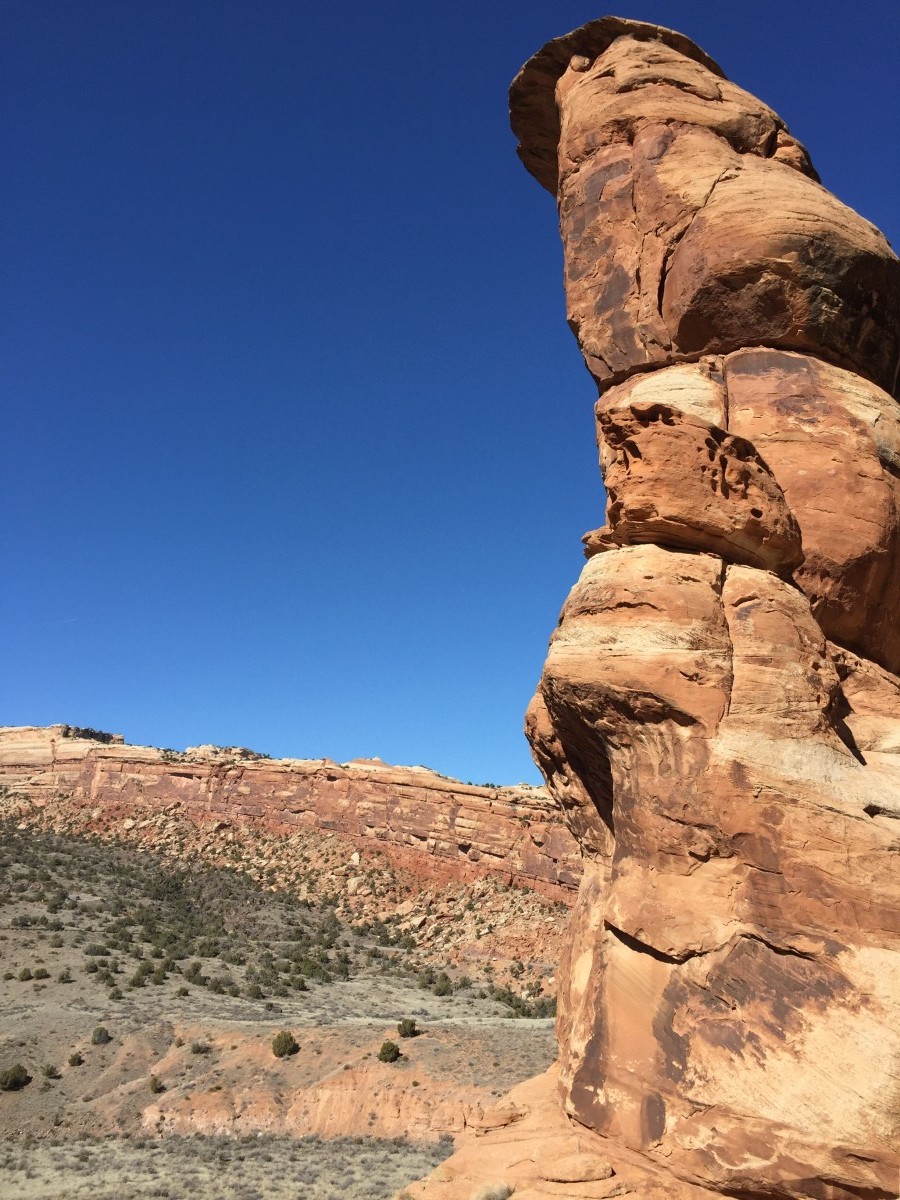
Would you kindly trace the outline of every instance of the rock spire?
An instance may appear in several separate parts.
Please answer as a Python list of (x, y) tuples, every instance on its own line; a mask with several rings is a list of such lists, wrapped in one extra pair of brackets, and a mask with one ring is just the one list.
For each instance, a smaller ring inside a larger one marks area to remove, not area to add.
[(524, 66), (511, 87), (511, 116), (524, 166), (558, 199), (568, 319), (598, 389), (597, 436), (608, 495), (607, 525), (586, 537), (587, 564), (566, 601), (526, 723), (534, 755), (582, 847), (586, 867), (561, 974), (560, 1088), (569, 1117), (684, 1182), (742, 1197), (895, 1197), (900, 1189), (900, 411), (895, 398), (900, 358), (900, 263), (880, 232), (822, 187), (805, 150), (771, 109), (726, 79), (717, 64), (682, 34), (610, 16), (549, 43)]

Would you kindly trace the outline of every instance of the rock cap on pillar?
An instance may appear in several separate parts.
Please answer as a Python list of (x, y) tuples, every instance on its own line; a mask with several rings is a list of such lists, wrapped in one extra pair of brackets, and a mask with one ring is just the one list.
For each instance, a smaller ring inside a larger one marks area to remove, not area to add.
[(721, 78), (726, 78), (722, 68), (705, 52), (685, 35), (661, 26), (614, 16), (607, 16), (591, 21), (560, 37), (552, 39), (526, 62), (514, 79), (509, 94), (511, 127), (519, 141), (517, 153), (528, 171), (555, 196), (557, 192), (557, 148), (560, 132), (560, 122), (555, 97), (556, 83), (576, 54), (594, 60), (621, 36), (629, 36), (638, 41), (659, 42), (696, 61)]

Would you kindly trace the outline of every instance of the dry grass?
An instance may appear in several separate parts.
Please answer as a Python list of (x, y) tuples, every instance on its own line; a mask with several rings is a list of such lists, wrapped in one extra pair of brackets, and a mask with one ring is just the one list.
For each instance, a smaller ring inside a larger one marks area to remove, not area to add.
[(146, 1139), (83, 1139), (75, 1141), (0, 1141), (0, 1175), (2, 1194), (26, 1200), (131, 1200), (138, 1197), (174, 1200), (299, 1200), (386, 1200), (407, 1183), (429, 1172), (452, 1151), (450, 1143), (417, 1146), (400, 1139), (387, 1141), (359, 1138), (321, 1139), (261, 1136), (237, 1139), (197, 1136), (188, 1138)]

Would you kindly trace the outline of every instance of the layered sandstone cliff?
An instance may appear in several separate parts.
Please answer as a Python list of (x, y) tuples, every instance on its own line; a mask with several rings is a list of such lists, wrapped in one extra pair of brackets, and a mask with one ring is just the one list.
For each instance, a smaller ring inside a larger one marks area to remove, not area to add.
[[(586, 866), (560, 973), (560, 1111), (540, 1086), (532, 1088), (517, 1128), (488, 1149), (471, 1146), (422, 1195), (460, 1197), (488, 1165), (528, 1196), (693, 1195), (698, 1188), (741, 1197), (895, 1198), (900, 1192), (900, 415), (895, 396), (900, 355), (900, 264), (882, 234), (821, 186), (804, 149), (769, 108), (731, 83), (705, 54), (679, 33), (607, 17), (551, 43), (528, 62), (511, 86), (511, 113), (524, 164), (558, 199), (569, 320), (598, 388), (597, 437), (609, 501), (606, 526), (586, 536), (587, 565), (567, 598), (526, 723), (536, 758), (585, 853)], [(568, 1192), (542, 1165), (542, 1129), (552, 1129), (555, 1153), (590, 1151), (610, 1171), (571, 1177)]]
[(236, 748), (197, 747), (181, 753), (125, 744), (119, 736), (104, 741), (67, 726), (0, 728), (0, 788), (51, 809), (60, 797), (109, 823), (162, 812), (172, 807), (199, 827), (248, 825), (276, 835), (309, 828), (341, 834), (363, 846), (372, 846), (399, 865), (409, 867), (420, 877), (469, 880), (492, 874), (569, 903), (581, 875), (581, 851), (542, 787), (485, 787), (461, 783), (420, 767), (394, 767), (372, 759), (340, 764), (327, 760), (273, 760)]

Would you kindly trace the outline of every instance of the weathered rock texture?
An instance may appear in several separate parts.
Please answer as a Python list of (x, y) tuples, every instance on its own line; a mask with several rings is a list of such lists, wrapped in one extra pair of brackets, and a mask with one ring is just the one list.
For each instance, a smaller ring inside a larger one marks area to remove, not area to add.
[(580, 849), (542, 787), (482, 787), (461, 783), (420, 767), (394, 767), (372, 759), (340, 764), (327, 760), (271, 760), (244, 750), (200, 747), (181, 753), (125, 744), (119, 736), (107, 742), (81, 736), (70, 726), (0, 728), (0, 787), (51, 807), (61, 794), (87, 810), (96, 809), (105, 820), (130, 821), (138, 809), (143, 819), (173, 807), (199, 826), (241, 825), (284, 835), (296, 829), (316, 829), (343, 834), (364, 846), (374, 846), (389, 859), (427, 878), (471, 880), (493, 874), (569, 903), (581, 875)]
[(772, 110), (724, 78), (720, 67), (682, 35), (635, 22), (605, 17), (549, 44), (525, 65), (511, 87), (512, 120), (525, 166), (558, 198), (565, 259), (568, 316), (591, 372), (601, 384), (625, 380), (637, 371), (754, 345), (808, 352), (856, 372), (891, 392), (896, 387), (900, 324), (900, 277), (895, 256), (879, 231), (820, 186), (807, 153)]
[[(900, 265), (881, 233), (822, 188), (804, 150), (770, 109), (724, 79), (718, 66), (684, 37), (652, 26), (606, 17), (550, 44), (525, 65), (511, 88), (512, 119), (526, 167), (558, 197), (569, 320), (600, 393), (596, 427), (609, 496), (607, 527), (587, 537), (589, 561), (565, 604), (526, 724), (536, 758), (585, 852), (586, 866), (561, 972), (560, 1085), (565, 1112), (606, 1141), (608, 1162), (625, 1149), (648, 1163), (642, 1194), (657, 1194), (660, 1167), (668, 1180), (661, 1194), (688, 1195), (693, 1185), (741, 1197), (895, 1198), (900, 1190), (900, 417), (895, 399), (900, 341)], [(555, 1194), (552, 1175), (532, 1172), (529, 1196)], [(616, 1195), (613, 1179), (566, 1195)]]

